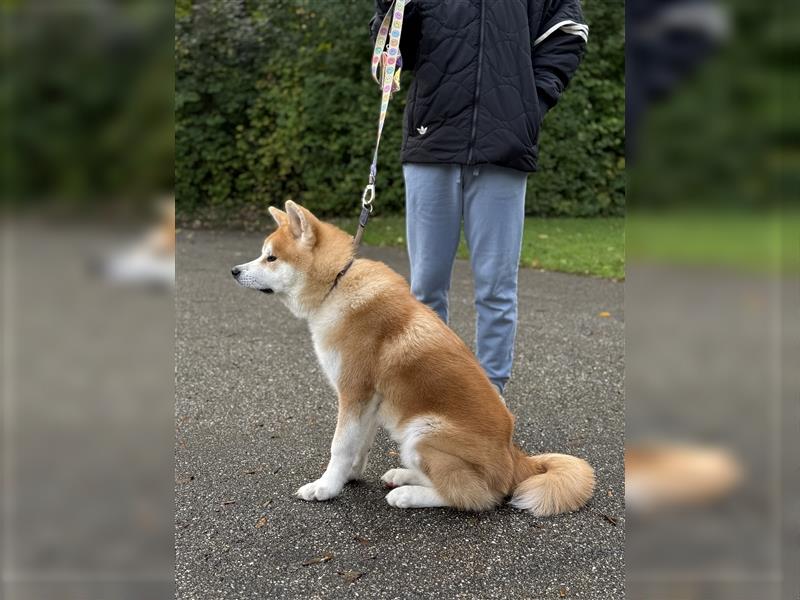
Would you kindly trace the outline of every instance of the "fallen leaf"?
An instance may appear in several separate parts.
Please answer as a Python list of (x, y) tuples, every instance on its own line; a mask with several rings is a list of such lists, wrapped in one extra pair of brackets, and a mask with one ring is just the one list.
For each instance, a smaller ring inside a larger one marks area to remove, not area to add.
[(363, 537), (356, 535), (353, 539), (361, 544), (366, 546), (370, 544), (369, 540)]
[(343, 571), (339, 572), (339, 574), (346, 582), (351, 584), (361, 578), (364, 574), (364, 573), (351, 570)]
[(302, 566), (309, 566), (329, 561), (334, 557), (333, 553), (327, 552), (320, 556), (309, 559), (302, 563)]
[(267, 523), (267, 518), (265, 517), (261, 517), (257, 522), (255, 526), (256, 528), (260, 528), (264, 527)]
[(606, 311), (602, 311), (597, 315), (600, 317), (607, 318), (611, 316), (610, 312)]
[(617, 519), (606, 514), (602, 513), (601, 516), (608, 522), (614, 526), (618, 526), (618, 522)]
[(388, 453), (389, 456), (399, 456), (399, 454), (398, 452), (393, 450), (389, 450)]
[(188, 475), (190, 476), (183, 476), (177, 479), (175, 483), (182, 484), (186, 484), (194, 480), (196, 478), (192, 475)]
[(565, 587), (563, 586), (561, 586), (559, 590), (559, 597), (561, 598), (565, 598), (567, 595), (567, 591)]

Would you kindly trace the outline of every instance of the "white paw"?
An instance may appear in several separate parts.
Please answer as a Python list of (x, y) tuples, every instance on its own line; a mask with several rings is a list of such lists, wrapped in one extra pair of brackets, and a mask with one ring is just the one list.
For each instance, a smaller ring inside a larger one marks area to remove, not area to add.
[(397, 487), (386, 495), (386, 500), (389, 505), (398, 508), (408, 508), (416, 506), (415, 498), (416, 499), (414, 490), (406, 487)]
[(341, 486), (334, 486), (320, 478), (313, 482), (306, 484), (298, 489), (294, 494), (306, 501), (323, 501), (337, 496), (341, 490)]
[(387, 488), (394, 488), (410, 484), (414, 479), (412, 472), (408, 469), (399, 468), (395, 468), (387, 471), (381, 478), (381, 480)]

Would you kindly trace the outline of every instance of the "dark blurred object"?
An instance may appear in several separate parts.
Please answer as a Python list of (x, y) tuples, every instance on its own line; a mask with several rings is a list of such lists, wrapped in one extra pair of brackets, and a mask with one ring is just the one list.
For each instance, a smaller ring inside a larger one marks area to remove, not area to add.
[[(655, 5), (648, 0), (633, 0), (627, 4), (630, 17), (626, 26), (631, 40), (627, 55), (626, 108), (629, 122), (628, 139), (633, 144), (628, 155), (634, 167), (628, 170), (628, 214), (677, 209), (699, 212), (709, 209), (730, 212), (785, 208), (796, 194), (788, 193), (800, 184), (795, 154), (800, 138), (800, 112), (789, 110), (792, 80), (798, 78), (791, 57), (797, 51), (798, 39), (777, 15), (752, 2), (695, 1), (688, 4), (683, 0), (664, 1)], [(685, 9), (684, 21), (665, 17), (682, 7), (696, 5), (704, 7), (694, 27), (690, 27), (692, 11)], [(651, 12), (670, 23), (671, 36), (666, 36), (654, 23)], [(657, 11), (635, 8), (657, 6)]]
[(633, 0), (626, 3), (626, 150), (629, 163), (634, 160), (638, 137), (638, 126), (643, 115), (654, 103), (668, 99), (677, 88), (729, 35), (728, 13), (716, 0)]

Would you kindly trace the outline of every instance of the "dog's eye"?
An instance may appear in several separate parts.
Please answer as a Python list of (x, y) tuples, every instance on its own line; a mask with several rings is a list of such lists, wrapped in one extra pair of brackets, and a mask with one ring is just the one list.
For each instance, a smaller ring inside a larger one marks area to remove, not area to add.
[(273, 262), (278, 259), (277, 258), (276, 256), (268, 256), (267, 259), (268, 262)]

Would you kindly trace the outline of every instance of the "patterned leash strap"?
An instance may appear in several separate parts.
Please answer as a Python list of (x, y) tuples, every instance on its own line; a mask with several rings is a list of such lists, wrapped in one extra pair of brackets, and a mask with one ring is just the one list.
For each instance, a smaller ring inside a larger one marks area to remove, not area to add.
[(399, 47), (403, 20), (404, 11), (407, 0), (394, 0), (383, 19), (377, 36), (372, 58), (371, 70), (373, 78), (380, 85), (382, 93), (376, 143), (369, 175), (369, 181), (362, 194), (362, 208), (357, 232), (354, 241), (354, 246), (358, 248), (362, 240), (365, 228), (373, 208), (373, 202), (375, 198), (375, 186), (379, 146), (390, 99), (393, 92), (399, 90), (402, 65)]

